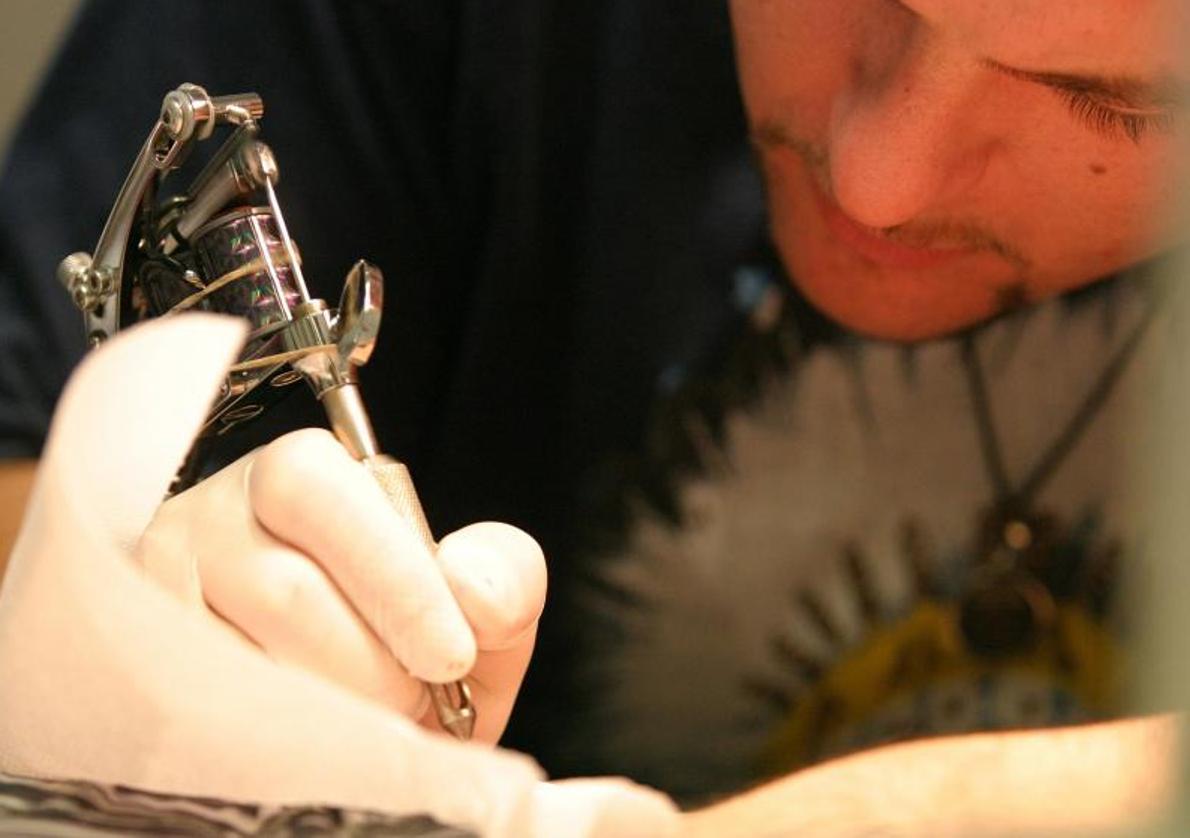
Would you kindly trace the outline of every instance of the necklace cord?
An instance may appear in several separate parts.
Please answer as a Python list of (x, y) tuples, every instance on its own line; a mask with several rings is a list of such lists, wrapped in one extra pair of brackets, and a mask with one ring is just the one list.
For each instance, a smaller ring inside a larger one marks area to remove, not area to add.
[(993, 484), (1001, 508), (1018, 510), (1025, 509), (1079, 440), (1089, 424), (1110, 395), (1140, 343), (1158, 309), (1158, 301), (1153, 299), (1128, 337), (1108, 362), (1066, 425), (1050, 444), (1015, 492), (1009, 482), (993, 420), (986, 382), (975, 343), (975, 332), (969, 332), (963, 337), (961, 348), (980, 438), (980, 446), (989, 477)]
[(979, 434), (979, 441), (984, 463), (998, 502), (1006, 502), (1013, 494), (1009, 483), (992, 417), (985, 379), (972, 332), (968, 332), (962, 337), (961, 352)]

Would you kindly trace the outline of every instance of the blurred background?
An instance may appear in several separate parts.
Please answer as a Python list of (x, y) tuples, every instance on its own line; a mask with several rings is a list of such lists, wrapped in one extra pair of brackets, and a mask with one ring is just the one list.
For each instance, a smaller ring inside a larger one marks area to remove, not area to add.
[(79, 0), (0, 0), (0, 108), (0, 158), (6, 152), (14, 129), (45, 67), (79, 4)]
[[(13, 134), (78, 6), (81, 0), (0, 0), (0, 166), (6, 156)], [(19, 470), (0, 464), (0, 504), (5, 508), (23, 507), (25, 490)], [(0, 523), (0, 553), (0, 574), (6, 562), (8, 547), (15, 539), (19, 522), (11, 515)]]

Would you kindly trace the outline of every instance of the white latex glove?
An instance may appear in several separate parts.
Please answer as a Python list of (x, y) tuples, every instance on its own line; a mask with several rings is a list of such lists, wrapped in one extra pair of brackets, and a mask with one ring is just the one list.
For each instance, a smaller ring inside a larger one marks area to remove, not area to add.
[(467, 678), (477, 712), (475, 740), (494, 743), (503, 731), (531, 655), (547, 586), (544, 559), (536, 541), (519, 529), (494, 522), (471, 525), (444, 538), (435, 556), (394, 509), (374, 478), (326, 431), (313, 429), (290, 434), (251, 454), (161, 506), (133, 554), (147, 572), (196, 609), (227, 622), (275, 659), (303, 667), (438, 730), (438, 723), (422, 681), (447, 682)]
[[(404, 717), (313, 674), (275, 661), (201, 608), (204, 558), (183, 562), (155, 558), (144, 533), (244, 331), (239, 323), (201, 314), (134, 328), (85, 360), (63, 395), (0, 598), (0, 771), (36, 777), (63, 777), (277, 805), (321, 804), (371, 809), (400, 814), (421, 813), (492, 836), (663, 835), (675, 829), (675, 811), (664, 797), (618, 780), (544, 784), (529, 758), (425, 732)], [(459, 615), (449, 609), (418, 627), (419, 607), (377, 604), (381, 635), (416, 668), (424, 664), (413, 644), (442, 642), (448, 654), (428, 654), (427, 673), (439, 662), (466, 665), (466, 643), (453, 647)], [(483, 545), (522, 537), (500, 529), (479, 539)], [(168, 584), (171, 593), (147, 578), (134, 555)], [(181, 549), (194, 541), (162, 535), (162, 547)], [(305, 434), (297, 444), (325, 445), (325, 441)], [(376, 578), (385, 571), (368, 568), (357, 579)], [(467, 612), (467, 590), (455, 591)]]

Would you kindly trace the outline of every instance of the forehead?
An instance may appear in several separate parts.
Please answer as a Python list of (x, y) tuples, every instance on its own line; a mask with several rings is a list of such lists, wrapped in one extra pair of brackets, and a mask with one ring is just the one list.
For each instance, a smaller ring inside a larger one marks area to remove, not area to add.
[(1059, 72), (1093, 71), (1102, 74), (1147, 74), (1159, 72), (1185, 76), (1190, 68), (1187, 46), (1190, 35), (1190, 4), (1182, 0), (902, 0), (903, 4), (948, 35), (960, 39), (972, 52), (1014, 67)]

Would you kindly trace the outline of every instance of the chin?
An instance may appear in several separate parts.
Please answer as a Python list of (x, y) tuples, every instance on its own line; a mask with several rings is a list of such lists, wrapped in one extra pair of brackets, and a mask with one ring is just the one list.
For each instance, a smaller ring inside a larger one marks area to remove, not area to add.
[(777, 247), (793, 284), (814, 307), (846, 329), (868, 337), (899, 342), (913, 342), (945, 337), (988, 319), (1012, 306), (1026, 301), (1022, 292), (1025, 282), (1012, 269), (992, 257), (981, 255), (958, 258), (953, 264), (925, 269), (892, 268), (875, 264), (853, 254), (817, 243), (788, 240), (786, 246), (777, 236)]

